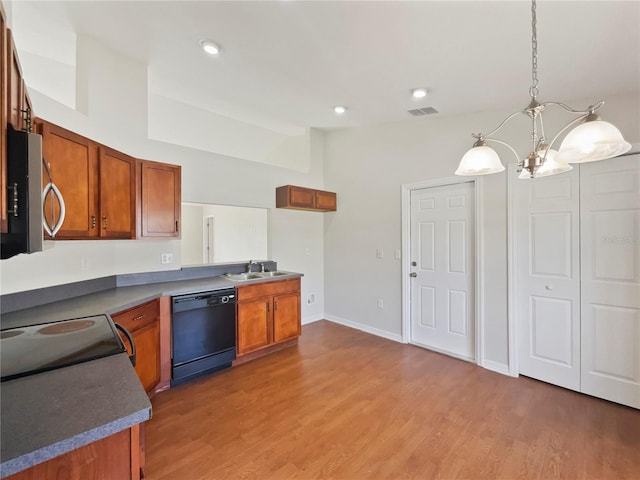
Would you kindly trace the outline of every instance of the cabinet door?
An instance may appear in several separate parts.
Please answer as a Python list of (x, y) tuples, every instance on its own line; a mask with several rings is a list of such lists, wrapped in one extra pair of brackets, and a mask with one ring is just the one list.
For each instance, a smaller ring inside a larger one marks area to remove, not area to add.
[(151, 393), (159, 383), (160, 379), (160, 326), (159, 321), (157, 318), (155, 321), (131, 333), (137, 349), (137, 358), (135, 370), (146, 392)]
[(319, 210), (326, 211), (336, 211), (337, 207), (336, 194), (333, 192), (320, 191), (316, 191), (315, 205)]
[(21, 68), (15, 47), (10, 31), (7, 36), (7, 54), (8, 62), (7, 66), (8, 70), (7, 74), (8, 104), (8, 117), (7, 121), (17, 130), (24, 130), (23, 112), (20, 112), (23, 108), (24, 85)]
[(180, 237), (181, 186), (181, 170), (179, 166), (141, 160), (141, 237)]
[(301, 332), (300, 305), (300, 296), (298, 292), (274, 296), (273, 305), (274, 309), (273, 318), (273, 343), (299, 336)]
[(0, 3), (0, 233), (8, 233), (7, 192), (7, 180), (6, 137), (8, 109), (8, 92), (7, 88), (8, 80), (8, 58), (7, 49), (8, 31), (5, 19), (4, 11)]
[(119, 152), (105, 147), (99, 147), (100, 211), (100, 236), (108, 238), (133, 238), (135, 234), (135, 159)]
[(314, 199), (314, 191), (310, 189), (292, 186), (291, 185), (289, 192), (289, 197), (290, 205), (293, 206), (307, 208), (315, 208)]
[(7, 478), (11, 480), (75, 479), (126, 480), (135, 480), (140, 479), (140, 472), (134, 470), (134, 463), (139, 454), (139, 437), (133, 433), (139, 427), (136, 425), (130, 429), (123, 430), (112, 435), (83, 446), (21, 471)]
[[(74, 133), (44, 122), (43, 129), (43, 158), (49, 164), (52, 178), (63, 196), (66, 206), (66, 215), (63, 225), (55, 238), (91, 238), (99, 236), (98, 201), (98, 163), (96, 145), (90, 140)], [(52, 217), (59, 218), (59, 213), (57, 206), (45, 201), (44, 215), (52, 225)], [(43, 182), (48, 182), (46, 172), (43, 176)]]
[(237, 302), (237, 353), (240, 355), (253, 351), (268, 345), (271, 343), (271, 297), (264, 297), (256, 300)]

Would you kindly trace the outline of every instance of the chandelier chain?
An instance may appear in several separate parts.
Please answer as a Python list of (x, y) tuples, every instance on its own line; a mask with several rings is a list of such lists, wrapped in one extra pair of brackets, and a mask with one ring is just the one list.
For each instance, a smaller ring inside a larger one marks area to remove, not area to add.
[(532, 84), (529, 92), (532, 99), (536, 99), (538, 92), (537, 60), (537, 25), (536, 4), (536, 0), (532, 0), (531, 12), (532, 22)]

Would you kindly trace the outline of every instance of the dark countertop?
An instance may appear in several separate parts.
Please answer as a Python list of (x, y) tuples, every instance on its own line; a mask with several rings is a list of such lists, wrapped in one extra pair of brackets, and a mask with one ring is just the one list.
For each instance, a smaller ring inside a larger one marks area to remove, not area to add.
[(222, 276), (188, 280), (181, 280), (157, 283), (112, 288), (102, 291), (13, 312), (2, 314), (0, 324), (2, 329), (13, 328), (34, 324), (82, 317), (105, 313), (112, 314), (122, 311), (148, 301), (164, 296), (170, 296), (208, 291), (234, 287), (239, 285), (282, 280), (301, 277), (299, 273), (288, 272), (286, 276), (249, 280), (236, 282), (227, 279)]
[[(145, 421), (151, 418), (151, 404), (126, 354), (120, 354), (5, 382), (0, 385), (1, 399), (1, 428), (0, 479)], [(1, 314), (0, 323), (2, 329), (102, 314), (112, 314), (163, 296), (170, 296), (229, 288), (241, 285), (298, 278), (303, 275), (292, 272), (284, 276), (235, 282), (220, 276), (204, 278), (176, 280), (142, 285), (120, 286), (47, 304)]]
[(2, 432), (0, 479), (15, 473), (148, 420), (151, 416), (151, 404), (126, 354), (119, 354), (1, 383), (0, 427)]

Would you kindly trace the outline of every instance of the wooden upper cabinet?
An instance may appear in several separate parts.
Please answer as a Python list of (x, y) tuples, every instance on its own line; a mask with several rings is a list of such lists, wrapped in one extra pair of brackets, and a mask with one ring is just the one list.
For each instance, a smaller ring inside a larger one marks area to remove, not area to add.
[[(136, 160), (84, 137), (44, 121), (42, 126), (43, 144), (43, 156), (49, 167), (52, 179), (62, 194), (66, 207), (66, 216), (62, 227), (55, 238), (67, 239), (113, 238), (128, 239), (135, 237), (135, 210)], [(59, 218), (58, 206), (46, 199), (43, 214), (51, 225), (53, 218)], [(49, 182), (48, 175), (43, 173), (43, 183)]]
[(337, 210), (337, 198), (336, 193), (290, 185), (287, 185), (276, 188), (276, 207), (301, 210), (327, 212)]
[(140, 237), (149, 237), (153, 238), (162, 237), (180, 237), (181, 191), (181, 170), (180, 166), (142, 160), (140, 170), (141, 180), (140, 203)]
[(8, 108), (8, 80), (7, 76), (8, 68), (8, 54), (7, 50), (8, 40), (8, 31), (6, 23), (4, 9), (0, 2), (0, 233), (8, 233), (8, 227), (7, 170), (7, 147), (6, 140)]
[[(49, 166), (51, 178), (62, 194), (66, 207), (66, 216), (61, 230), (57, 233), (56, 238), (66, 239), (81, 238), (97, 238), (100, 234), (98, 196), (99, 182), (97, 149), (95, 144), (89, 139), (46, 122), (42, 124), (43, 146), (43, 159)], [(48, 198), (44, 206), (44, 216), (49, 224), (53, 224), (53, 218), (58, 219), (60, 215), (57, 204), (50, 202)], [(46, 171), (43, 175), (43, 183), (48, 183), (49, 179)]]
[(106, 147), (100, 146), (99, 151), (99, 174), (100, 196), (100, 222), (101, 236), (108, 238), (132, 238), (135, 232), (136, 160), (133, 158)]

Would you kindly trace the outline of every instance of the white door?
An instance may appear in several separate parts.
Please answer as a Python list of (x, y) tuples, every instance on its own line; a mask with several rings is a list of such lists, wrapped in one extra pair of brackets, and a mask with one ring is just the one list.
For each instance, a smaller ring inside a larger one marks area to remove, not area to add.
[(631, 406), (640, 409), (640, 155), (636, 155), (581, 165), (581, 172), (582, 336), (582, 392)]
[[(580, 280), (579, 235), (579, 180), (578, 169), (563, 174), (544, 178), (520, 180), (512, 178), (514, 201), (515, 234), (514, 249), (516, 288), (516, 307), (518, 339), (519, 369), (521, 374), (574, 390), (580, 390)], [(517, 175), (514, 168), (509, 175)]]
[(475, 243), (474, 198), (474, 184), (470, 182), (415, 190), (411, 192), (410, 204), (411, 272), (416, 275), (411, 280), (411, 322), (410, 343), (422, 346), (468, 360), (475, 360), (475, 347), (474, 248)]

